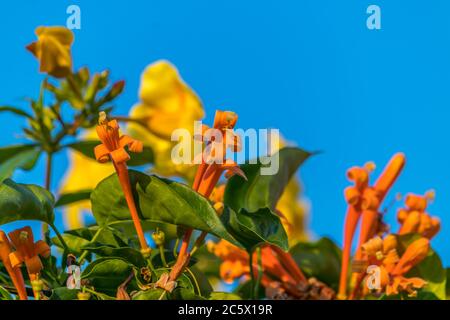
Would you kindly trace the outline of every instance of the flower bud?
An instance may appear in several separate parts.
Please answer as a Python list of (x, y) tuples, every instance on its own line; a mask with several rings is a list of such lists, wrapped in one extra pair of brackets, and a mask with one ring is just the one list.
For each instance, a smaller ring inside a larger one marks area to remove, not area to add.
[(422, 261), (427, 255), (430, 247), (430, 241), (426, 238), (420, 238), (409, 245), (405, 252), (400, 259), (400, 260), (394, 269), (392, 273), (394, 275), (403, 275), (416, 265)]
[(79, 292), (77, 295), (78, 300), (90, 300), (91, 294), (87, 292)]
[(156, 245), (159, 247), (159, 246), (163, 246), (165, 241), (165, 235), (163, 231), (159, 230), (158, 230), (154, 232), (153, 231), (152, 237)]
[(389, 234), (383, 240), (383, 250), (384, 254), (386, 254), (392, 250), (397, 248), (397, 239), (395, 235)]

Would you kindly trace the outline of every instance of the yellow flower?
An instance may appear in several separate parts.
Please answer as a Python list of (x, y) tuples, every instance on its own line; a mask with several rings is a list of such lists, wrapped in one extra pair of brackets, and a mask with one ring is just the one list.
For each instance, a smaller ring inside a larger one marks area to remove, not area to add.
[[(60, 193), (68, 193), (86, 190), (94, 189), (99, 182), (113, 173), (115, 169), (111, 166), (106, 164), (101, 164), (77, 151), (70, 151), (69, 156), (69, 168), (66, 173), (62, 185), (60, 189)], [(65, 224), (68, 229), (73, 229), (82, 227), (84, 224), (83, 214), (91, 211), (90, 200), (84, 200), (69, 205), (64, 208), (64, 218)], [(95, 128), (85, 132), (84, 139), (88, 140), (92, 140), (96, 138)]]
[(40, 72), (47, 73), (57, 78), (62, 78), (71, 73), (72, 67), (72, 62), (70, 49), (74, 39), (73, 33), (68, 29), (64, 27), (48, 27), (40, 26), (34, 31), (38, 38), (39, 39), (26, 47), (40, 62)]
[(187, 129), (193, 133), (193, 129), (194, 121), (201, 120), (204, 116), (203, 108), (200, 100), (193, 90), (182, 80), (177, 70), (173, 65), (166, 61), (157, 61), (146, 68), (141, 77), (141, 83), (139, 94), (141, 100), (138, 104), (134, 106), (130, 113), (130, 118), (139, 119), (145, 123), (145, 127), (139, 124), (134, 123), (130, 123), (127, 130), (131, 135), (144, 142), (144, 144), (152, 146), (155, 156), (154, 172), (166, 176), (179, 176), (187, 179), (191, 179), (195, 173), (195, 168), (188, 165), (175, 165), (171, 160), (171, 151), (175, 143), (170, 140), (172, 132), (176, 129), (181, 128)]
[(276, 210), (282, 213), (281, 220), (287, 233), (289, 241), (289, 245), (292, 247), (297, 243), (306, 239), (307, 239), (307, 234), (305, 228), (305, 217), (307, 210), (306, 204), (300, 200), (300, 196), (301, 190), (298, 178), (293, 177), (286, 187), (282, 195), (277, 204)]

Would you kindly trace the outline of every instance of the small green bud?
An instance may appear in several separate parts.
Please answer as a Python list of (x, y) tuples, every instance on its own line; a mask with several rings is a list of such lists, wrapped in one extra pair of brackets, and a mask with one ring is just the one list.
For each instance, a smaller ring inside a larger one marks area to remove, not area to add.
[(165, 235), (163, 231), (159, 230), (153, 232), (152, 237), (155, 243), (158, 247), (164, 245), (165, 239)]

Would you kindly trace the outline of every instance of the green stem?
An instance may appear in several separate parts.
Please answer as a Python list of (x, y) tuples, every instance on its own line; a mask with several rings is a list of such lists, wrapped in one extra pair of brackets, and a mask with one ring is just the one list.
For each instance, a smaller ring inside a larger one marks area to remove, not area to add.
[(61, 244), (66, 252), (69, 252), (69, 248), (67, 244), (62, 236), (56, 227), (53, 223), (49, 224), (48, 224), (53, 230), (55, 233), (57, 237), (61, 243)]
[(176, 242), (173, 248), (173, 254), (174, 258), (177, 258), (178, 252), (177, 252), (180, 240), (180, 238), (178, 238), (177, 237)]
[(52, 162), (53, 154), (52, 152), (47, 152), (46, 170), (45, 173), (45, 188), (50, 191), (51, 181)]
[(162, 294), (160, 296), (158, 300), (162, 300), (166, 294), (167, 291), (165, 289)]
[[(100, 227), (99, 227), (96, 232), (92, 238), (89, 242), (89, 244), (91, 244), (96, 241), (100, 234), (103, 229)], [(80, 265), (81, 265), (89, 252), (88, 250), (83, 250), (83, 251), (80, 257), (79, 256), (79, 261), (78, 261)]]
[(197, 291), (200, 296), (202, 296), (201, 294), (201, 290), (197, 280), (195, 276), (191, 270), (187, 267), (186, 266), (186, 271), (189, 273), (193, 280)]
[(164, 249), (164, 247), (165, 246), (161, 245), (159, 247), (158, 245), (161, 259), (162, 262), (165, 267), (168, 267), (168, 265), (166, 261)]
[(259, 246), (257, 249), (256, 247), (257, 259), (257, 270), (258, 272), (256, 282), (254, 288), (254, 294), (255, 298), (258, 298), (259, 294), (259, 288), (262, 276), (262, 262), (261, 249)]
[(255, 279), (253, 269), (253, 253), (250, 249), (248, 252), (249, 256), (249, 265), (251, 280), (251, 289), (252, 287), (251, 294), (251, 298), (252, 300), (256, 299), (255, 294), (254, 296), (255, 292), (253, 289), (255, 286)]

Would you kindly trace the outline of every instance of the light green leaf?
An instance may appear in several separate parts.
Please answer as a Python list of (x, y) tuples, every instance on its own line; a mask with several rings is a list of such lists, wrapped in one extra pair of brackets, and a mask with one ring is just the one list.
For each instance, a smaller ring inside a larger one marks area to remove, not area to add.
[(224, 196), (224, 203), (237, 212), (242, 208), (246, 209), (249, 212), (254, 212), (262, 208), (267, 208), (274, 210), (277, 203), (286, 185), (299, 167), (311, 154), (299, 148), (288, 147), (282, 149), (278, 152), (270, 157), (270, 163), (279, 163), (279, 169), (277, 173), (273, 175), (261, 175), (261, 168), (268, 167), (260, 161), (256, 164), (245, 164), (240, 166), (247, 178), (247, 181), (239, 176), (233, 176), (228, 182)]
[[(130, 170), (129, 172), (130, 180), (138, 212), (142, 220), (183, 226), (207, 232), (237, 244), (234, 238), (230, 236), (218, 217), (216, 212), (207, 199), (183, 184)], [(132, 220), (117, 175), (113, 174), (98, 184), (91, 196), (93, 214), (99, 225), (113, 225), (118, 222)]]
[(160, 300), (167, 300), (167, 294), (164, 294), (165, 290), (158, 288), (156, 289), (151, 289), (144, 291), (139, 291), (139, 292), (132, 296), (132, 300), (159, 300), (161, 296), (163, 298)]
[(36, 220), (45, 222), (52, 225), (54, 220), (54, 215), (53, 211), (54, 199), (52, 194), (45, 189), (36, 185), (19, 184), (9, 179), (8, 179), (0, 183), (0, 225), (19, 220)]
[(212, 292), (209, 298), (209, 300), (242, 300), (242, 298), (238, 295), (233, 293), (223, 292)]
[(0, 300), (13, 300), (13, 298), (12, 294), (7, 291), (6, 289), (1, 286), (0, 287)]

